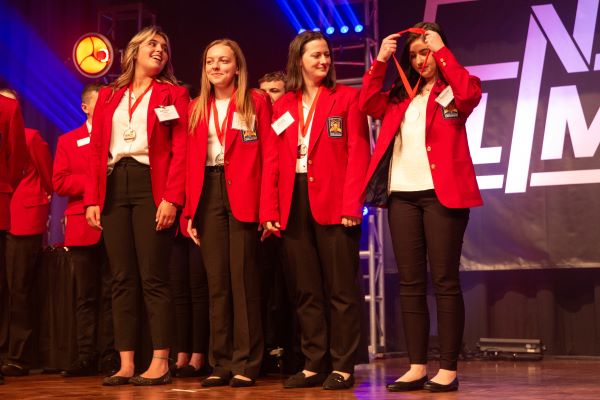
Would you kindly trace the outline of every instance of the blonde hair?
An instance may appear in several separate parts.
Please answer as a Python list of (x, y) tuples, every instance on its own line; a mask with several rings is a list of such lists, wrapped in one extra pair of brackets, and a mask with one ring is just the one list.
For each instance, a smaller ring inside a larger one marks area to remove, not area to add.
[(254, 111), (254, 106), (252, 100), (251, 92), (248, 86), (248, 74), (246, 61), (242, 51), (237, 42), (227, 38), (215, 40), (205, 48), (202, 59), (202, 70), (200, 86), (200, 94), (194, 101), (189, 118), (189, 131), (193, 134), (194, 130), (201, 120), (208, 120), (210, 113), (208, 108), (213, 87), (208, 78), (206, 71), (206, 60), (209, 49), (217, 45), (224, 45), (230, 48), (234, 54), (238, 72), (234, 80), (234, 84), (236, 88), (235, 97), (235, 103), (236, 111), (244, 123), (251, 128), (250, 125)]
[(171, 51), (170, 42), (167, 35), (158, 26), (149, 26), (139, 31), (129, 42), (123, 54), (121, 65), (121, 73), (115, 81), (111, 85), (113, 94), (117, 90), (130, 83), (134, 79), (136, 59), (140, 45), (157, 35), (161, 36), (166, 41), (167, 47), (168, 59), (165, 66), (155, 78), (158, 82), (169, 83), (174, 85), (178, 84), (173, 72), (173, 68), (171, 62)]

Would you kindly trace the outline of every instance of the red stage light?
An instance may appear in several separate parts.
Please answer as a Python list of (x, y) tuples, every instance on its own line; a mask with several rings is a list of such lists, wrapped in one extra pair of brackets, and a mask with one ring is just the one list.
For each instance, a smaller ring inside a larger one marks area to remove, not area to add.
[(83, 75), (89, 78), (98, 78), (106, 74), (112, 65), (114, 55), (112, 46), (109, 40), (103, 35), (96, 33), (86, 33), (78, 39), (73, 48), (73, 61), (78, 71)]

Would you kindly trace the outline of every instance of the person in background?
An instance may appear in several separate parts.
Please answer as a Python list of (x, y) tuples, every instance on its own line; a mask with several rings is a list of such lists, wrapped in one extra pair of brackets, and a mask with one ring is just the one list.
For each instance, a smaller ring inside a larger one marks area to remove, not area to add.
[[(115, 345), (120, 354), (121, 363), (119, 371), (103, 380), (104, 386), (116, 386), (130, 383), (142, 386), (169, 384), (173, 381), (168, 367), (174, 319), (168, 269), (177, 211), (184, 203), (188, 92), (178, 84), (172, 70), (170, 45), (167, 35), (155, 25), (140, 30), (130, 41), (123, 54), (121, 75), (110, 85), (100, 90), (94, 113), (91, 139), (90, 174), (84, 196), (87, 224), (102, 231), (113, 281), (113, 306)], [(145, 304), (153, 349), (152, 360), (146, 371), (135, 376), (134, 356), (142, 315), (141, 298)]]
[(286, 259), (284, 265), (293, 296), (301, 332), (302, 350), (305, 357), (304, 369), (288, 378), (284, 384), (284, 388), (297, 388), (321, 385), (327, 390), (348, 389), (354, 385), (354, 372), (361, 336), (361, 300), (358, 284), (360, 225), (362, 217), (361, 187), (369, 160), (369, 144), (367, 118), (358, 108), (358, 90), (336, 83), (330, 43), (320, 32), (307, 31), (298, 35), (289, 46), (286, 87), (287, 93), (273, 105), (273, 128), (277, 135), (277, 151), (270, 153), (265, 163), (265, 179), (261, 207), (261, 220), (265, 229), (273, 233), (281, 233)]
[[(411, 369), (386, 387), (391, 391), (428, 390), (434, 393), (458, 390), (457, 362), (462, 342), (465, 315), (463, 298), (459, 278), (459, 268), (463, 238), (469, 218), (470, 208), (483, 205), (469, 151), (465, 125), (468, 117), (481, 99), (481, 86), (479, 78), (472, 76), (458, 61), (446, 45), (445, 35), (438, 24), (427, 22), (415, 24), (404, 45), (400, 63), (411, 87), (404, 86), (399, 79), (389, 93), (381, 92), (388, 59), (396, 52), (398, 33), (384, 38), (375, 64), (364, 75), (360, 98), (360, 108), (375, 118), (382, 118), (382, 124), (368, 171), (363, 192), (369, 205), (387, 206), (392, 243), (400, 276), (400, 298), (404, 330)], [(440, 346), (440, 369), (430, 381), (427, 375), (427, 356), (430, 320), (427, 303), (427, 263), (430, 270), (436, 298), (438, 330)]]
[(285, 73), (282, 71), (277, 71), (268, 73), (259, 79), (259, 88), (268, 94), (270, 98), (272, 103), (273, 103), (283, 96), (285, 93)]
[[(4, 349), (7, 345), (8, 339), (8, 328), (9, 318), (8, 295), (6, 275), (6, 234), (10, 227), (10, 204), (13, 191), (23, 177), (23, 173), (27, 160), (27, 148), (25, 136), (23, 119), (19, 103), (11, 97), (0, 95), (0, 349)], [(0, 384), (4, 384), (4, 379), (0, 369)]]
[[(44, 236), (46, 232), (52, 191), (52, 158), (48, 145), (37, 130), (25, 128), (25, 136), (27, 149), (26, 162), (23, 178), (15, 188), (10, 204), (10, 227), (6, 239), (6, 273), (8, 292), (9, 325), (8, 336), (8, 352), (6, 361), (1, 368), (2, 374), (6, 376), (23, 376), (28, 374), (34, 358), (34, 344), (35, 310), (34, 293), (36, 286), (36, 269), (43, 248)], [(0, 95), (12, 97), (17, 101), (16, 92), (9, 90), (0, 90)]]
[(109, 357), (114, 360), (113, 350), (111, 303), (111, 284), (101, 232), (90, 227), (86, 221), (83, 200), (85, 184), (89, 176), (89, 157), (93, 115), (101, 84), (91, 83), (84, 87), (81, 97), (81, 107), (86, 116), (86, 122), (76, 129), (59, 137), (54, 160), (53, 177), (54, 190), (57, 194), (68, 198), (68, 203), (64, 213), (64, 244), (68, 249), (75, 290), (75, 316), (77, 331), (77, 360), (60, 374), (66, 377), (84, 376), (96, 374), (98, 370), (97, 336), (98, 332), (98, 303), (102, 292), (103, 310), (103, 337), (100, 344), (107, 347), (103, 353), (103, 366)]

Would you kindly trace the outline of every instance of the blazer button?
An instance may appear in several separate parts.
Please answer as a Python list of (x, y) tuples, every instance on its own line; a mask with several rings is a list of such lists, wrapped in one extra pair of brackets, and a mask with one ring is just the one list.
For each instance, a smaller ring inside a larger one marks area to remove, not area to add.
[(309, 176), (309, 182), (313, 182), (314, 180), (315, 179), (311, 176), (310, 178)]
[(227, 182), (230, 186), (231, 184), (231, 180), (227, 180)]
[(427, 146), (426, 149), (429, 153), (431, 150), (431, 146)]
[(436, 165), (435, 164), (431, 164), (431, 168), (432, 170), (436, 169)]
[(313, 163), (311, 159), (309, 159), (308, 162), (309, 165), (313, 165), (311, 164)]
[(225, 165), (229, 165), (231, 163), (227, 160), (225, 160)]

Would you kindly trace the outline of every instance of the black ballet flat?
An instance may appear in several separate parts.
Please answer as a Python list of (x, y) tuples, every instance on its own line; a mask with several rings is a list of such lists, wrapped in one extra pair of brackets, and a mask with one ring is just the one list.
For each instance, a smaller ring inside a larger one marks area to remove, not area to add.
[(402, 381), (397, 381), (387, 385), (386, 387), (388, 391), (395, 392), (409, 391), (422, 390), (425, 384), (428, 380), (427, 375), (417, 380), (404, 382)]
[(255, 379), (247, 380), (240, 379), (233, 377), (230, 382), (230, 386), (234, 388), (245, 387), (249, 387), (255, 385)]
[(172, 377), (170, 371), (168, 371), (160, 377), (156, 378), (146, 378), (139, 375), (134, 376), (130, 379), (130, 383), (136, 386), (148, 386), (163, 385), (172, 383)]
[(119, 386), (129, 384), (130, 382), (131, 377), (118, 376), (114, 375), (114, 376), (105, 377), (103, 380), (102, 385), (105, 386)]
[(444, 392), (457, 391), (459, 386), (459, 382), (457, 377), (451, 383), (447, 384), (446, 385), (437, 383), (432, 381), (427, 381), (422, 388), (431, 392)]
[(286, 388), (305, 388), (312, 387), (323, 384), (327, 377), (327, 373), (318, 373), (307, 378), (302, 371), (301, 371), (291, 376), (284, 382), (283, 387)]
[(207, 377), (201, 381), (201, 386), (204, 387), (214, 387), (225, 386), (229, 384), (229, 379), (221, 377)]

